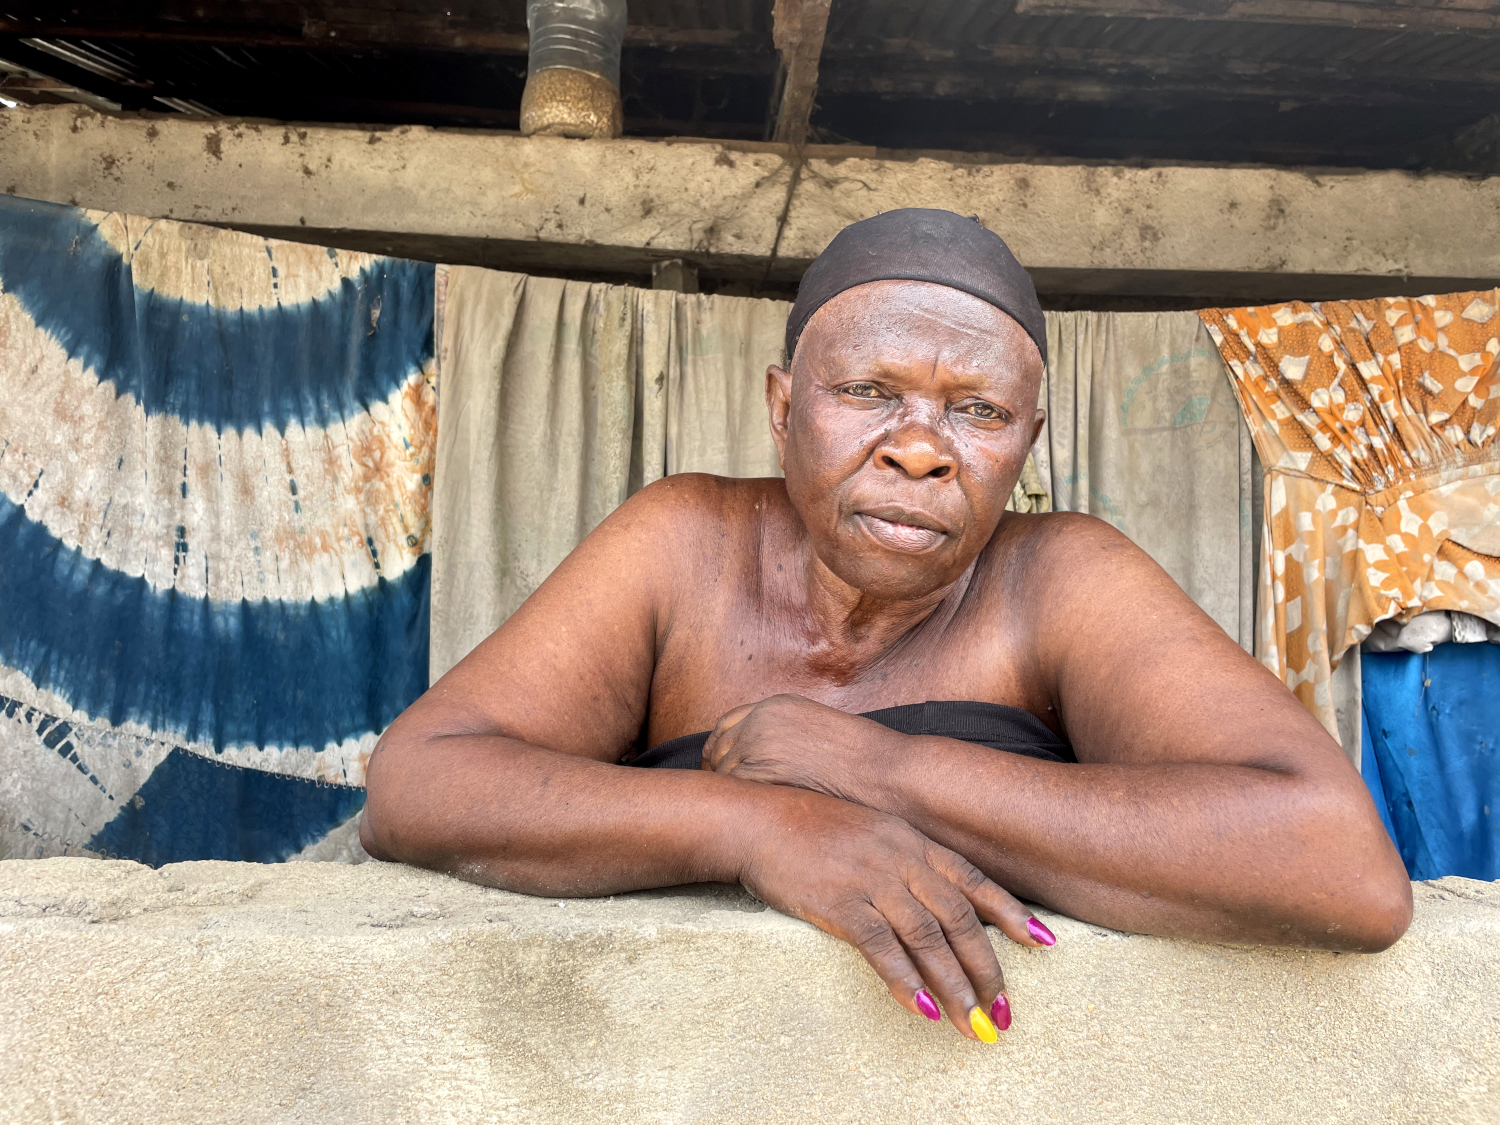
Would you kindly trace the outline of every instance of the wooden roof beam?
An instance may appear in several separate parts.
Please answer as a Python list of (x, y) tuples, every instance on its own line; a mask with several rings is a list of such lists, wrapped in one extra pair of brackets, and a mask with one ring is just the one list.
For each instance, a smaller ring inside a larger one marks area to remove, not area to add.
[(1500, 173), (1500, 113), (1493, 113), (1462, 129), (1447, 142), (1439, 146), (1433, 156), (1433, 166), (1443, 170), (1473, 172), (1489, 175)]
[[(1233, 70), (1197, 66), (1184, 58), (1179, 66), (1109, 65), (1104, 54), (1094, 67), (1066, 66), (1019, 68), (969, 60), (946, 65), (914, 64), (896, 60), (879, 71), (830, 52), (823, 59), (819, 88), (825, 96), (847, 95), (921, 99), (1047, 101), (1170, 106), (1198, 100), (1276, 102), (1283, 108), (1305, 104), (1369, 107), (1421, 105), (1463, 107), (1474, 103), (1477, 92), (1493, 93), (1500, 84), (1500, 71), (1447, 73), (1429, 78), (1401, 75), (1342, 73), (1336, 70), (1276, 64)], [(1479, 115), (1482, 104), (1459, 118)]]
[[(373, 47), (408, 47), (468, 53), (526, 55), (530, 39), (525, 29), (512, 30), (476, 21), (462, 21), (432, 14), (378, 13), (383, 18), (366, 20), (309, 18), (294, 25), (249, 26), (233, 20), (223, 4), (203, 4), (198, 19), (171, 22), (120, 18), (90, 11), (70, 21), (54, 19), (43, 21), (0, 17), (0, 35), (19, 35), (33, 38), (109, 40), (214, 44), (222, 46), (349, 50)], [(626, 46), (671, 51), (690, 49), (742, 50), (766, 47), (765, 34), (738, 30), (629, 26), (625, 39)]]
[(818, 68), (828, 23), (831, 0), (775, 0), (773, 12), (773, 42), (781, 56), (770, 140), (798, 147), (806, 143), (818, 82)]
[(1166, 18), (1201, 21), (1295, 24), (1495, 35), (1500, 35), (1500, 3), (1495, 0), (1017, 0), (1016, 12), (1030, 16), (1085, 16), (1127, 19)]

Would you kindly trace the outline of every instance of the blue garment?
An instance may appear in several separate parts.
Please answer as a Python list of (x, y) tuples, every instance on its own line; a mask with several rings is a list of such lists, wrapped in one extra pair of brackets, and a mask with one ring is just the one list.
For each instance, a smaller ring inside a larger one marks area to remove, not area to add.
[(1423, 880), (1455, 875), (1484, 880), (1500, 879), (1500, 697), (1500, 646), (1484, 643), (1437, 645), (1431, 653), (1366, 653), (1361, 656), (1365, 737), (1363, 772), (1412, 879)]

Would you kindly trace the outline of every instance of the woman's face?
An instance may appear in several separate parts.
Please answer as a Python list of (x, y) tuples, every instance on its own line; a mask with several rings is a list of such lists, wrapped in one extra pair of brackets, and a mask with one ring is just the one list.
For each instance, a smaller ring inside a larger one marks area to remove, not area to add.
[(1043, 365), (1037, 347), (1011, 317), (977, 297), (939, 284), (882, 280), (849, 289), (821, 307), (804, 328), (790, 373), (774, 366), (768, 373), (768, 400), (790, 499), (808, 528), (814, 550), (832, 572), (852, 586), (880, 599), (919, 598), (959, 579), (993, 534), (1044, 418), (1036, 406)]

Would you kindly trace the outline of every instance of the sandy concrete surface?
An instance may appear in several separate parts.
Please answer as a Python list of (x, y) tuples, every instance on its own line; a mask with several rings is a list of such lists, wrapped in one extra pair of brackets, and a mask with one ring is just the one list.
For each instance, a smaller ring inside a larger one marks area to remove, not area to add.
[(559, 1122), (1020, 1122), (1473, 1123), (1500, 1122), (1500, 885), (1453, 879), (1419, 886), (1412, 931), (1388, 953), (1370, 956), (1243, 949), (1129, 936), (1041, 912), (1060, 940), (1054, 949), (1028, 951), (998, 939), (1017, 1021), (996, 1047), (973, 1043), (898, 1008), (851, 948), (722, 886), (564, 902), (509, 894), (394, 865), (188, 863), (152, 870), (129, 862), (57, 859), (0, 862), (0, 1119), (17, 1122)]

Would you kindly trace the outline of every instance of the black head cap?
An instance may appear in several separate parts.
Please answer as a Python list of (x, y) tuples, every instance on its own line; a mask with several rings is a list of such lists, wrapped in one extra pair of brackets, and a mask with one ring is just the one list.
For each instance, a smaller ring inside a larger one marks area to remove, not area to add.
[(789, 364), (803, 329), (814, 313), (830, 299), (855, 286), (879, 280), (910, 280), (936, 283), (965, 291), (995, 306), (1018, 322), (1035, 344), (1046, 362), (1046, 323), (1030, 277), (998, 235), (980, 225), (978, 220), (939, 209), (905, 208), (887, 212), (853, 224), (838, 233), (805, 273), (786, 325), (786, 356)]

